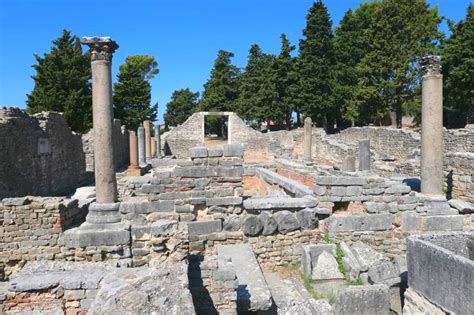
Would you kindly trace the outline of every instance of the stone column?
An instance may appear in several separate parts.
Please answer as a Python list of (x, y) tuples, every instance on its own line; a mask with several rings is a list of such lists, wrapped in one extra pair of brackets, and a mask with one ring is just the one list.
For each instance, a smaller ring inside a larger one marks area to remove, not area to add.
[(113, 136), (113, 122), (112, 89), (111, 64), (113, 52), (118, 48), (116, 42), (107, 37), (84, 37), (81, 42), (89, 47), (91, 55), (92, 81), (93, 130), (94, 134), (94, 152), (96, 195), (96, 199), (97, 203), (115, 203), (117, 200), (117, 190), (114, 161)]
[(312, 137), (312, 120), (310, 117), (306, 117), (304, 121), (304, 143), (303, 141), (304, 150), (303, 159), (309, 161), (311, 161), (311, 157)]
[[(89, 46), (91, 58), (92, 76), (92, 93), (95, 173), (96, 195), (96, 202), (90, 204), (85, 222), (80, 227), (71, 229), (64, 232), (64, 243), (66, 248), (73, 248), (93, 246), (113, 246), (113, 248), (103, 247), (97, 251), (97, 256), (109, 250), (117, 251), (117, 248), (129, 248), (130, 240), (130, 234), (129, 227), (121, 223), (121, 216), (119, 212), (120, 203), (117, 202), (117, 188), (114, 163), (112, 91), (111, 65), (112, 55), (119, 45), (108, 37), (83, 37), (81, 43)], [(125, 250), (123, 259), (127, 255)]]
[(370, 139), (364, 139), (359, 141), (359, 170), (362, 171), (370, 171), (371, 165), (370, 143)]
[(443, 90), (440, 60), (440, 56), (425, 56), (420, 61), (420, 65), (423, 77), (422, 84), (422, 119), (421, 142), (421, 193), (428, 195), (442, 195), (443, 177)]
[(143, 127), (141, 126), (137, 128), (138, 142), (138, 150), (139, 162), (139, 166), (142, 167), (146, 166), (146, 162), (145, 145), (145, 132)]
[(156, 156), (156, 142), (155, 137), (151, 137), (151, 143), (150, 141), (151, 147), (151, 156), (154, 157)]
[(127, 175), (130, 176), (140, 176), (140, 168), (138, 164), (138, 141), (136, 133), (134, 131), (130, 131), (129, 140), (130, 162), (130, 164), (127, 171)]
[(150, 122), (151, 121), (147, 120), (143, 122), (143, 125), (145, 133), (145, 145), (146, 159), (147, 161), (152, 158), (151, 151), (151, 135)]
[(157, 157), (161, 157), (161, 141), (160, 128), (158, 124), (156, 126), (155, 124), (155, 129), (156, 147)]

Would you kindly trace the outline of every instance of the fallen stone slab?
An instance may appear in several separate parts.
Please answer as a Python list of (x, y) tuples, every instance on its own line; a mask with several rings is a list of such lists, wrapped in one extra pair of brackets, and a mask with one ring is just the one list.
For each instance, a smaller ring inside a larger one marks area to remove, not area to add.
[(85, 186), (77, 188), (74, 194), (71, 198), (74, 199), (80, 199), (78, 200), (94, 198), (96, 197), (96, 190), (95, 186)]
[(369, 215), (362, 215), (340, 216), (331, 216), (328, 221), (328, 228), (330, 232), (353, 231), (374, 231), (389, 230), (392, 226), (392, 214), (371, 214)]
[(390, 305), (389, 290), (386, 285), (376, 284), (377, 285), (361, 286), (350, 286), (338, 292), (335, 299), (335, 303), (333, 307), (335, 315), (368, 315), (366, 314), (375, 315), (385, 315), (389, 314)]
[(368, 272), (368, 279), (370, 284), (382, 283), (391, 286), (400, 284), (401, 281), (400, 276), (400, 271), (395, 264), (388, 260), (380, 260), (370, 266)]
[(449, 205), (454, 208), (458, 210), (460, 214), (467, 214), (474, 213), (474, 204), (471, 203), (463, 200), (457, 199), (453, 199), (449, 200)]
[(350, 248), (345, 242), (341, 242), (339, 245), (344, 255), (343, 260), (344, 266), (346, 270), (346, 274), (349, 278), (349, 280), (356, 280), (359, 278), (360, 270), (361, 272), (361, 267), (359, 262)]
[(234, 265), (239, 285), (237, 291), (237, 296), (238, 312), (250, 312), (267, 311), (272, 307), (273, 303), (271, 294), (259, 265), (249, 244), (236, 244), (234, 245), (220, 245), (218, 248), (218, 256), (231, 258), (233, 265)]
[(297, 181), (290, 179), (270, 170), (262, 168), (258, 168), (257, 173), (262, 179), (271, 184), (275, 184), (281, 186), (286, 190), (292, 193), (297, 197), (301, 197), (309, 195), (309, 196), (313, 195), (313, 190)]
[(385, 260), (385, 257), (380, 253), (375, 250), (370, 246), (360, 241), (353, 244), (351, 248), (354, 255), (359, 263), (362, 272), (368, 271), (370, 267), (379, 262)]
[(291, 209), (297, 209), (312, 208), (317, 206), (317, 200), (312, 198), (302, 198), (280, 197), (266, 197), (262, 198), (255, 197), (243, 200), (243, 205), (245, 209), (252, 210), (268, 210)]

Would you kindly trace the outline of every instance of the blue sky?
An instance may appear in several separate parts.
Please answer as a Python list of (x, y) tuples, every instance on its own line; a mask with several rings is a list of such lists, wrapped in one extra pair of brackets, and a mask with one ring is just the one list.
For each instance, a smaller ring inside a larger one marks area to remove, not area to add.
[[(42, 54), (49, 51), (52, 40), (60, 36), (64, 27), (79, 36), (111, 36), (121, 45), (113, 58), (113, 77), (115, 81), (119, 66), (129, 54), (148, 54), (156, 57), (161, 72), (152, 80), (152, 100), (159, 103), (159, 122), (174, 89), (188, 88), (200, 92), (208, 77), (218, 50), (225, 49), (235, 53), (234, 63), (241, 67), (245, 66), (248, 50), (252, 43), (258, 43), (266, 53), (278, 53), (280, 46), (279, 34), (285, 32), (293, 44), (297, 44), (305, 24), (305, 16), (313, 1), (304, 0), (147, 0), (0, 0), (0, 106), (12, 106), (25, 107), (26, 94), (30, 92), (34, 85), (31, 76), (34, 72), (31, 67), (35, 62), (33, 54)], [(438, 6), (441, 15), (456, 21), (464, 18), (470, 0), (429, 0), (429, 4)], [(353, 0), (324, 0), (335, 26), (348, 8), (356, 8), (361, 1)]]

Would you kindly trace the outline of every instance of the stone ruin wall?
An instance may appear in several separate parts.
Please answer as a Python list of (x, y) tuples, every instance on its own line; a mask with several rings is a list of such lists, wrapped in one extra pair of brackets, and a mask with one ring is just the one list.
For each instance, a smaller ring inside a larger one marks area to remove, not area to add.
[[(68, 194), (80, 185), (93, 181), (93, 171), (94, 167), (92, 130), (86, 134), (81, 135), (72, 131), (60, 113), (52, 112), (45, 112), (29, 115), (17, 108), (9, 107), (0, 107), (0, 169), (0, 198), (30, 195), (45, 196), (55, 196)], [(128, 149), (129, 140), (127, 131), (120, 126), (120, 120), (114, 120), (114, 133), (116, 165), (120, 166), (127, 165), (129, 156)]]

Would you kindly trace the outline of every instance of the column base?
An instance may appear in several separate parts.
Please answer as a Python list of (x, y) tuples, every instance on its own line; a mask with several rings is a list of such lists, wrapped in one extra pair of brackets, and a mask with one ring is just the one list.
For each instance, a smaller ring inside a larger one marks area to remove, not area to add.
[(65, 247), (69, 248), (73, 248), (93, 246), (111, 246), (130, 245), (131, 239), (130, 226), (122, 223), (108, 224), (92, 224), (85, 222), (80, 227), (71, 229), (64, 232), (64, 237)]
[(455, 209), (451, 208), (445, 196), (441, 195), (434, 195), (418, 194), (424, 201), (424, 206), (427, 210), (427, 215), (431, 216), (438, 215), (455, 215), (460, 213)]
[(134, 166), (130, 165), (127, 170), (127, 176), (141, 176), (142, 174), (142, 169), (138, 166)]

